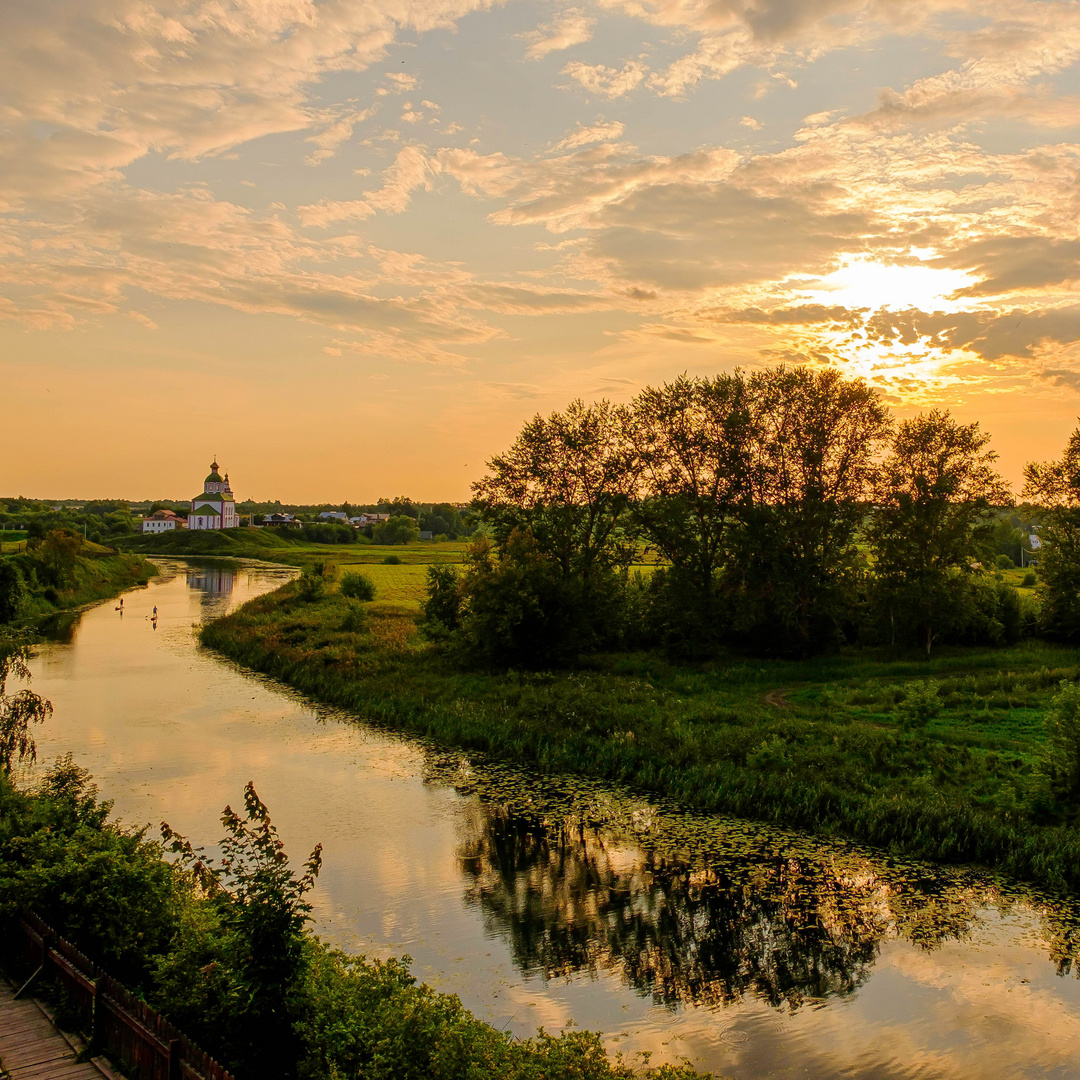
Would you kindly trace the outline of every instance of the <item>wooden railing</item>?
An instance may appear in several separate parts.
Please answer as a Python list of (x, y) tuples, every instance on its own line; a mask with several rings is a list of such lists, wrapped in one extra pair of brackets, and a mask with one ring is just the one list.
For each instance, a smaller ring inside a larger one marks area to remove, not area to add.
[(234, 1080), (231, 1074), (167, 1021), (62, 938), (36, 914), (25, 911), (7, 924), (6, 953), (26, 970), (55, 977), (64, 990), (94, 1051), (105, 1053), (134, 1080)]

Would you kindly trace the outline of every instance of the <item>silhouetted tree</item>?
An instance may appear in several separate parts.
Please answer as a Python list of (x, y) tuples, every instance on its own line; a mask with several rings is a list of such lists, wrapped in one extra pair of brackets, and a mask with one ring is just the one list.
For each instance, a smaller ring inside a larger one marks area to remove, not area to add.
[(653, 580), (653, 592), (661, 594), (661, 604), (654, 604), (654, 617), (660, 607), (669, 613), (666, 630), (681, 648), (695, 652), (712, 644), (718, 635), (717, 575), (728, 556), (731, 526), (750, 493), (750, 469), (755, 426), (745, 378), (738, 374), (691, 380), (685, 376), (658, 388), (646, 387), (633, 403), (628, 427), (640, 476), (640, 496), (633, 513), (644, 537), (668, 560), (672, 569)]
[(877, 452), (892, 428), (889, 413), (874, 391), (864, 381), (845, 379), (837, 372), (781, 367), (753, 374), (748, 385), (754, 435), (748, 478), (749, 496), (744, 502), (725, 577), (738, 595), (737, 616), (752, 645), (807, 654), (835, 643), (851, 607), (862, 560), (854, 543), (878, 474)]
[(1039, 554), (1039, 593), (1041, 602), (1040, 621), (1044, 632), (1050, 637), (1072, 641), (1080, 640), (1080, 426), (1071, 435), (1060, 460), (1042, 463), (1029, 463), (1025, 469), (1024, 496), (1042, 509), (1040, 533), (1042, 544)]
[(889, 621), (891, 639), (897, 629), (916, 636), (928, 655), (940, 633), (964, 628), (973, 616), (972, 576), (992, 564), (997, 526), (993, 510), (1011, 499), (1007, 484), (993, 466), (998, 454), (986, 449), (990, 436), (980, 431), (978, 423), (960, 424), (946, 411), (936, 410), (903, 422), (896, 432), (877, 487), (876, 506), (868, 532), (875, 563), (875, 593), (880, 610)]

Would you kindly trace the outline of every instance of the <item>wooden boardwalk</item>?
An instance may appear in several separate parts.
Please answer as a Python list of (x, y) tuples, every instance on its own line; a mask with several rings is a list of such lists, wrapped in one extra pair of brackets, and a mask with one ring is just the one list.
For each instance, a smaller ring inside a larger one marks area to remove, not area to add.
[(0, 1077), (9, 1077), (13, 1080), (102, 1080), (104, 1073), (92, 1062), (77, 1063), (75, 1049), (53, 1025), (35, 1002), (28, 999), (15, 1000), (13, 989), (0, 978)]

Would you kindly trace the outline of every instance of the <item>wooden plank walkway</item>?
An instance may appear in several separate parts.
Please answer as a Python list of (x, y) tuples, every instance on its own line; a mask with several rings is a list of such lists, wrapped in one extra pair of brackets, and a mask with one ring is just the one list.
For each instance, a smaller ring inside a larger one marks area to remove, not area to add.
[(76, 1051), (53, 1025), (35, 1002), (28, 999), (15, 1000), (13, 989), (0, 978), (0, 1075), (15, 1080), (102, 1080), (103, 1072), (92, 1062), (75, 1063)]

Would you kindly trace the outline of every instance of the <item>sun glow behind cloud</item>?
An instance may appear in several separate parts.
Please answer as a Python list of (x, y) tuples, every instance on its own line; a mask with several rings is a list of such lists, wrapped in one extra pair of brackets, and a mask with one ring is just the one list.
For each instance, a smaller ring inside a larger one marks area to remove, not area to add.
[(840, 266), (810, 286), (792, 290), (799, 303), (827, 305), (847, 311), (859, 322), (840, 328), (827, 326), (814, 330), (806, 350), (812, 355), (824, 356), (827, 363), (840, 362), (847, 374), (862, 377), (881, 388), (895, 403), (921, 406), (934, 404), (940, 395), (966, 381), (960, 371), (978, 360), (977, 355), (967, 350), (944, 349), (931, 335), (914, 333), (889, 316), (897, 312), (953, 313), (967, 309), (971, 302), (956, 294), (978, 282), (978, 276), (966, 271), (924, 264), (937, 256), (935, 251), (912, 253), (923, 262), (889, 263), (851, 254), (841, 255)]
[(915, 309), (930, 312), (955, 312), (970, 304), (954, 294), (979, 280), (968, 271), (930, 266), (919, 263), (884, 263), (868, 257), (844, 254), (839, 268), (821, 278), (817, 284), (808, 288), (794, 290), (801, 299), (809, 302), (837, 305), (850, 309), (889, 310), (895, 311)]

